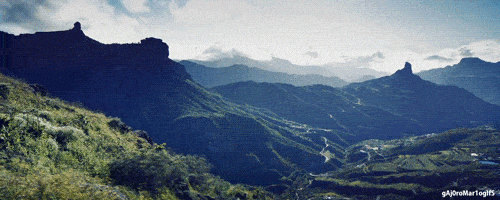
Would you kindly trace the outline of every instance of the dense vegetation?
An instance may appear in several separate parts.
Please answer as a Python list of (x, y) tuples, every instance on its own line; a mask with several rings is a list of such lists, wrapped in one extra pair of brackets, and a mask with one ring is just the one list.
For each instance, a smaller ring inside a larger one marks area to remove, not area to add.
[(83, 108), (77, 104), (71, 104), (47, 96), (40, 86), (34, 86), (0, 75), (0, 199), (222, 199), (234, 199), (238, 198), (259, 199), (272, 198), (271, 194), (260, 189), (241, 185), (233, 185), (209, 173), (210, 165), (202, 158), (195, 156), (185, 156), (176, 154), (166, 149), (164, 145), (158, 145), (152, 142), (144, 131), (134, 131), (119, 120)]

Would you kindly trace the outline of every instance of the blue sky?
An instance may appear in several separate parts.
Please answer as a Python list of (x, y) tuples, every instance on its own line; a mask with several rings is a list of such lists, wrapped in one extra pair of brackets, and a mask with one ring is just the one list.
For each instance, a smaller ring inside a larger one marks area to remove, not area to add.
[(393, 72), (403, 66), (404, 62), (408, 61), (412, 63), (415, 71), (447, 66), (456, 63), (463, 57), (475, 56), (491, 62), (500, 62), (500, 1), (453, 0), (411, 1), (372, 1), (356, 0), (346, 1), (312, 0), (308, 1), (288, 0), (271, 1), (257, 0), (92, 0), (85, 1), (77, 0), (68, 1), (57, 0), (5, 0), (0, 3), (0, 30), (16, 34), (70, 29), (75, 21), (80, 21), (85, 34), (103, 43), (126, 43), (137, 42), (146, 37), (159, 37), (170, 46), (170, 57), (174, 59), (209, 59), (223, 55), (244, 55), (255, 59), (266, 60), (276, 57), (289, 60), (293, 63), (304, 65), (321, 65), (326, 64), (359, 67), (369, 67), (380, 71)]

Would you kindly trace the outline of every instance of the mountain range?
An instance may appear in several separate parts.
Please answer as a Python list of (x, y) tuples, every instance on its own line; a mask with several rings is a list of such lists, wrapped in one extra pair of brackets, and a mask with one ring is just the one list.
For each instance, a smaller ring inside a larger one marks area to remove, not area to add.
[(300, 74), (290, 74), (279, 72), (273, 72), (260, 69), (256, 67), (249, 67), (245, 65), (234, 65), (227, 67), (212, 68), (197, 64), (190, 61), (181, 61), (179, 63), (185, 66), (186, 70), (191, 76), (194, 81), (205, 87), (211, 87), (224, 85), (237, 82), (248, 81), (278, 83), (285, 83), (300, 86), (317, 84), (328, 85), (334, 87), (340, 87), (348, 84), (343, 80), (334, 76), (330, 77), (326, 77), (316, 74), (298, 75)]
[[(31, 99), (21, 101), (27, 105), (52, 106), (50, 110), (76, 112), (43, 99), (41, 95), (56, 96), (71, 102), (79, 102), (90, 109), (99, 110), (107, 115), (120, 117), (130, 127), (119, 122), (107, 123), (102, 129), (114, 128), (126, 133), (138, 128), (147, 131), (153, 142), (165, 145), (177, 153), (201, 155), (213, 166), (212, 172), (230, 182), (260, 185), (284, 198), (333, 198), (358, 197), (355, 192), (372, 198), (398, 196), (432, 195), (443, 189), (473, 189), (479, 187), (496, 187), (497, 171), (473, 158), (472, 153), (488, 155), (486, 161), (498, 161), (498, 133), (495, 128), (469, 129), (433, 134), (457, 127), (473, 127), (498, 123), (500, 107), (486, 102), (460, 87), (438, 85), (422, 79), (414, 74), (409, 63), (392, 75), (357, 83), (352, 83), (341, 88), (322, 85), (296, 86), (280, 83), (237, 82), (208, 89), (196, 83), (184, 66), (169, 59), (169, 46), (160, 39), (147, 38), (136, 44), (102, 44), (86, 36), (78, 23), (71, 30), (17, 35), (0, 32), (0, 39), (3, 43), (0, 53), (2, 57), (0, 72), (24, 80), (33, 85), (21, 87), (39, 94)], [(126, 170), (129, 163), (141, 165), (140, 155), (130, 160), (114, 163), (120, 170)], [(454, 184), (453, 176), (468, 174), (474, 181), (484, 178), (487, 182), (459, 180)], [(430, 186), (424, 179), (438, 180), (441, 173), (447, 177), (442, 183)], [(85, 120), (62, 121), (57, 125), (86, 124)], [(0, 85), (0, 96), (10, 87)], [(95, 132), (99, 138), (99, 128), (91, 127)], [(10, 135), (2, 134), (2, 141)], [(20, 116), (33, 111), (22, 111)], [(1, 110), (8, 110), (9, 106), (3, 106)], [(193, 199), (209, 199), (207, 196)], [(149, 138), (142, 134), (143, 139)]]
[(487, 62), (477, 58), (463, 58), (459, 63), (454, 65), (421, 72), (417, 74), (424, 79), (438, 84), (458, 86), (467, 90), (486, 101), (495, 104), (500, 105), (500, 62), (494, 63)]
[[(285, 121), (271, 112), (249, 106), (235, 104), (224, 99), (220, 95), (207, 90), (193, 81), (183, 66), (169, 59), (168, 45), (155, 38), (144, 39), (138, 44), (102, 44), (86, 36), (76, 23), (73, 29), (55, 32), (43, 32), (16, 36), (1, 32), (1, 39), (5, 45), (1, 50), (2, 55), (1, 66), (2, 73), (23, 79), (30, 83), (40, 85), (52, 95), (71, 102), (79, 102), (90, 109), (99, 110), (110, 116), (118, 116), (127, 124), (134, 128), (147, 131), (153, 140), (159, 144), (165, 143), (178, 153), (204, 155), (213, 166), (213, 172), (229, 181), (268, 185), (281, 182), (281, 178), (297, 170), (334, 169), (339, 163), (324, 163), (324, 158), (320, 153), (325, 144), (322, 136), (337, 142), (338, 136), (328, 131), (320, 137), (318, 133), (306, 133), (305, 129), (291, 128), (302, 124)], [(266, 177), (259, 180), (253, 177)]]
[(442, 86), (423, 80), (412, 72), (411, 65), (407, 62), (405, 67), (392, 75), (359, 83), (352, 83), (342, 88), (336, 88), (320, 85), (298, 87), (286, 84), (245, 82), (236, 83), (223, 86), (214, 87), (213, 90), (234, 102), (268, 109), (277, 114), (291, 120), (317, 127), (337, 130), (354, 135), (350, 141), (358, 141), (371, 138), (386, 139), (402, 137), (402, 133), (413, 134), (422, 134), (442, 131), (457, 127), (473, 127), (494, 122), (500, 115), (500, 107), (483, 101), (466, 90), (453, 86)]
[(294, 64), (287, 60), (274, 57), (268, 61), (255, 60), (242, 55), (234, 55), (232, 56), (204, 61), (200, 60), (189, 60), (189, 61), (208, 67), (212, 68), (229, 67), (233, 65), (243, 65), (251, 67), (255, 67), (264, 70), (274, 72), (280, 72), (289, 74), (306, 75), (319, 75), (327, 77), (337, 77), (348, 82), (354, 82), (368, 78), (378, 78), (387, 75), (387, 73), (374, 70), (369, 68), (354, 66), (350, 66), (338, 64), (312, 65), (303, 66)]

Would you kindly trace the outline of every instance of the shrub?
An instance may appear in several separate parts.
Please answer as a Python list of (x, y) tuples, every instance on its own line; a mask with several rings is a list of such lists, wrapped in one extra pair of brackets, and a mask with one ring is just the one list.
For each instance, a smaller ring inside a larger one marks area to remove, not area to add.
[(193, 156), (170, 155), (166, 150), (153, 150), (141, 151), (139, 154), (126, 159), (116, 161), (110, 164), (110, 177), (115, 180), (116, 184), (125, 185), (134, 188), (144, 189), (153, 192), (157, 192), (158, 189), (164, 187), (172, 188), (177, 185), (187, 182), (189, 175), (207, 173), (210, 168), (204, 159)]

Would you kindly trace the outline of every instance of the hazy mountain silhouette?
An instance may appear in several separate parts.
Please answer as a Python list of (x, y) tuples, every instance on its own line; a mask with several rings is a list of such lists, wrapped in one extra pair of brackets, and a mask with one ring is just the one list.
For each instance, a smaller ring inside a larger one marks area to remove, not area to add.
[[(306, 129), (291, 127), (299, 124), (281, 120), (274, 114), (266, 110), (234, 104), (205, 89), (193, 81), (183, 66), (169, 59), (168, 45), (156, 38), (147, 38), (136, 44), (102, 44), (84, 35), (78, 22), (73, 29), (65, 31), (35, 33), (16, 36), (1, 31), (0, 39), (4, 44), (0, 51), (2, 57), (0, 70), (4, 73), (41, 85), (51, 94), (71, 102), (80, 102), (89, 108), (102, 111), (108, 115), (119, 117), (133, 128), (147, 131), (156, 143), (164, 143), (179, 153), (204, 155), (214, 166), (214, 172), (227, 180), (255, 184), (266, 184), (279, 183), (281, 178), (297, 170), (328, 170), (340, 165), (338, 161), (324, 162), (325, 158), (320, 153), (325, 144), (323, 137), (335, 142), (339, 141), (338, 136), (330, 132), (324, 134), (314, 133), (306, 134)], [(344, 152), (339, 146), (336, 151)]]
[(181, 61), (179, 63), (185, 66), (187, 71), (196, 82), (205, 87), (211, 87), (229, 84), (232, 83), (244, 81), (266, 82), (273, 83), (285, 83), (300, 86), (318, 84), (328, 85), (334, 87), (342, 87), (348, 83), (337, 77), (326, 77), (315, 74), (304, 75), (292, 74), (288, 74), (280, 72), (272, 72), (254, 67), (250, 67), (243, 65), (233, 65), (229, 67), (212, 68), (197, 64), (190, 61)]
[(352, 82), (362, 82), (378, 78), (372, 75), (365, 75), (363, 76), (362, 77), (351, 81)]
[(494, 122), (500, 117), (500, 107), (483, 101), (467, 91), (454, 86), (440, 86), (422, 79), (412, 73), (410, 64), (406, 63), (405, 67), (392, 75), (360, 83), (352, 83), (340, 89), (319, 85), (299, 87), (285, 84), (278, 84), (247, 82), (241, 82), (213, 88), (217, 92), (235, 102), (266, 108), (277, 114), (298, 122), (309, 124), (318, 127), (336, 129), (357, 135), (349, 139), (359, 140), (369, 138), (387, 139), (393, 137), (402, 137), (401, 133), (420, 134), (442, 131), (457, 127), (471, 127)]
[(452, 66), (448, 66), (444, 68), (434, 69), (417, 73), (423, 79), (431, 81), (438, 84), (458, 86), (467, 90), (486, 101), (495, 104), (500, 105), (500, 62), (494, 63), (486, 62), (478, 58), (463, 58), (459, 63)]
[(240, 55), (234, 55), (230, 57), (225, 57), (213, 60), (204, 61), (198, 60), (189, 60), (201, 65), (213, 68), (228, 67), (234, 65), (244, 65), (274, 72), (281, 72), (289, 74), (307, 75), (312, 74), (321, 75), (327, 77), (338, 77), (349, 82), (363, 78), (363, 76), (370, 76), (379, 77), (387, 75), (386, 73), (367, 68), (362, 68), (351, 66), (343, 66), (339, 64), (328, 64), (317, 66), (318, 65), (304, 66), (294, 64), (287, 60), (273, 57), (270, 61), (264, 61), (256, 60)]

